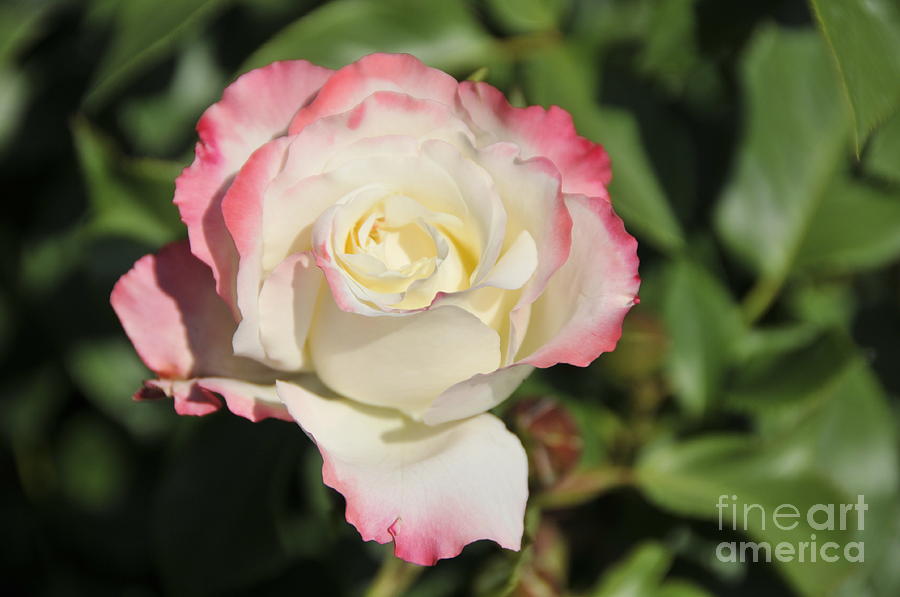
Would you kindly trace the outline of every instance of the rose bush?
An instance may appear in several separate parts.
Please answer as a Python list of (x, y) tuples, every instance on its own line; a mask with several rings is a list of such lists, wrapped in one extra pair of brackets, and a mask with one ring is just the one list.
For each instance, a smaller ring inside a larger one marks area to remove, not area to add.
[(114, 287), (110, 300), (137, 352), (158, 378), (147, 382), (137, 397), (171, 396), (180, 414), (203, 415), (222, 406), (253, 421), (268, 417), (297, 421), (323, 454), (323, 481), (346, 497), (346, 517), (366, 540), (394, 541), (397, 556), (422, 565), (455, 555), (472, 540), (491, 539), (510, 550), (520, 547), (527, 490), (527, 463), (521, 443), (488, 410), (504, 400), (534, 368), (563, 363), (584, 366), (614, 347), (638, 289), (636, 244), (613, 211), (606, 189), (611, 173), (605, 150), (576, 134), (570, 117), (562, 108), (512, 108), (499, 91), (485, 83), (461, 82), (406, 55), (375, 54), (334, 72), (303, 61), (278, 62), (239, 77), (201, 118), (195, 160), (176, 181), (175, 199), (190, 238), (139, 260)]

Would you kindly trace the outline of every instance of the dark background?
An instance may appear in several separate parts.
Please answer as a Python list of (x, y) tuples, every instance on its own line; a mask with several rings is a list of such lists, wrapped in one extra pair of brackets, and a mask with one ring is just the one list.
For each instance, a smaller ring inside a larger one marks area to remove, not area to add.
[[(393, 594), (384, 580), (412, 585), (408, 595), (595, 595), (605, 597), (678, 597), (774, 595), (890, 597), (900, 594), (900, 502), (896, 493), (900, 340), (900, 10), (893, 0), (744, 1), (688, 0), (293, 1), (5, 0), (0, 5), (0, 163), (4, 208), (0, 232), (0, 591), (7, 595), (360, 595), (386, 561), (372, 594)], [(185, 234), (171, 201), (174, 177), (191, 161), (195, 121), (237, 74), (277, 59), (302, 58), (335, 68), (372, 51), (407, 51), (461, 78), (483, 78), (504, 90), (514, 103), (558, 104), (572, 112), (580, 132), (607, 147), (614, 164), (613, 202), (641, 246), (642, 302), (629, 316), (619, 349), (585, 369), (562, 366), (534, 375), (500, 413), (526, 441), (534, 474), (527, 548), (518, 556), (483, 542), (423, 573), (385, 560), (388, 548), (363, 543), (343, 518), (343, 499), (321, 484), (319, 455), (296, 426), (275, 420), (254, 424), (224, 412), (200, 419), (177, 417), (168, 401), (133, 403), (129, 398), (146, 375), (107, 303), (111, 286), (139, 256)], [(820, 541), (865, 541), (865, 563), (721, 563), (714, 554), (719, 541), (809, 541), (810, 527), (780, 533), (772, 526), (719, 531), (715, 503), (722, 494), (765, 506), (853, 502), (862, 493), (869, 505), (865, 529), (817, 533)]]

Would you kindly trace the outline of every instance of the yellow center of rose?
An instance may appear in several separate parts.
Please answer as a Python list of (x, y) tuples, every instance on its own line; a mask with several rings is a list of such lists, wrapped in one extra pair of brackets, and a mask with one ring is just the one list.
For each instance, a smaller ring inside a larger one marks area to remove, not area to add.
[(431, 211), (413, 198), (400, 194), (389, 194), (385, 196), (359, 197), (343, 206), (335, 222), (333, 246), (340, 248), (337, 257), (345, 272), (365, 291), (388, 297), (393, 307), (401, 309), (414, 309), (428, 306), (438, 292), (456, 292), (467, 289), (477, 262), (475, 256), (481, 248), (460, 218), (450, 214)]

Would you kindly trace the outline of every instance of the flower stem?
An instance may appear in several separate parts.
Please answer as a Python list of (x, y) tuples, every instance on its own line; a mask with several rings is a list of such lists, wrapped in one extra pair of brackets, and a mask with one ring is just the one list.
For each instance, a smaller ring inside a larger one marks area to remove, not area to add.
[(365, 597), (395, 597), (400, 595), (409, 588), (425, 568), (400, 560), (388, 550), (376, 575), (371, 582), (365, 593)]

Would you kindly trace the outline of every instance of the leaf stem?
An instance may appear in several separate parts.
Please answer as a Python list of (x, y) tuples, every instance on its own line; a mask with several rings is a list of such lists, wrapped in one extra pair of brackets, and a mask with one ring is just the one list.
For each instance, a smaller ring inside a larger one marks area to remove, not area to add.
[(522, 34), (505, 38), (497, 41), (496, 48), (500, 53), (505, 54), (508, 59), (514, 60), (519, 60), (538, 52), (544, 51), (560, 44), (563, 38), (560, 32), (553, 30)]
[(761, 316), (765, 314), (776, 298), (781, 288), (784, 278), (783, 276), (765, 276), (757, 280), (757, 281), (742, 301), (741, 309), (745, 321), (749, 326), (756, 322)]
[(591, 501), (604, 494), (617, 488), (628, 485), (633, 482), (633, 474), (630, 469), (610, 466), (582, 471), (576, 471), (554, 487), (533, 497), (536, 506), (542, 509), (556, 509), (572, 507)]

